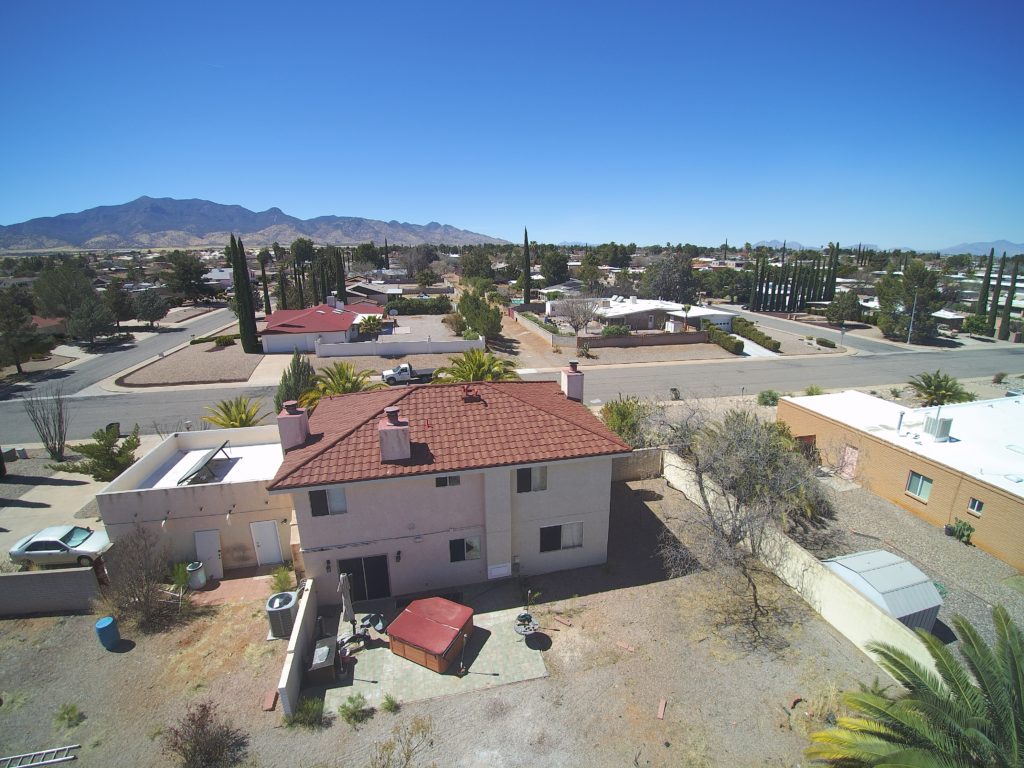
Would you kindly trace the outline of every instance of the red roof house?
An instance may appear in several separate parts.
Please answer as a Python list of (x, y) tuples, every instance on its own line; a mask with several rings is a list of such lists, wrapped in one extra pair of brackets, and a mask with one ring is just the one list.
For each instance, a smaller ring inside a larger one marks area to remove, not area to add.
[(311, 418), (295, 407), (278, 415), (285, 457), (269, 488), (271, 493), (292, 493), (299, 543), (293, 550), (297, 564), (316, 579), (321, 601), (338, 601), (332, 578), (349, 572), (356, 600), (419, 592), (521, 574), (540, 573), (602, 563), (606, 560), (612, 463), (632, 450), (579, 401), (566, 397), (566, 390), (582, 399), (582, 372), (566, 371), (573, 384), (523, 381), (414, 386), (339, 396), (322, 400)]
[(357, 304), (337, 305), (322, 304), (311, 308), (292, 310), (279, 310), (266, 317), (266, 326), (262, 333), (264, 353), (284, 352), (290, 353), (296, 350), (304, 352), (315, 352), (317, 340), (323, 343), (339, 343), (353, 341), (358, 335), (358, 325), (363, 316), (374, 315), (384, 318), (385, 310), (373, 303), (362, 302)]

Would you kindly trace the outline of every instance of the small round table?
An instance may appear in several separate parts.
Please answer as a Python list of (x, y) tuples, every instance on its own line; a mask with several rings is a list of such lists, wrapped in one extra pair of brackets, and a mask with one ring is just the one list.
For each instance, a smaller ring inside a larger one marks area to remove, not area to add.
[(518, 615), (514, 623), (514, 629), (516, 633), (526, 638), (538, 631), (539, 625), (529, 613), (523, 613)]

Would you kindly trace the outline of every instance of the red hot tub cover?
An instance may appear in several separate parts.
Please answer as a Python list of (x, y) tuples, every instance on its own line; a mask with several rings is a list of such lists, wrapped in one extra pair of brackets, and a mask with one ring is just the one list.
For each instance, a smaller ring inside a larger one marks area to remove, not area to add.
[(407, 644), (424, 650), (436, 656), (443, 656), (458, 638), (463, 628), (473, 615), (473, 609), (439, 597), (414, 600), (387, 628), (388, 635)]

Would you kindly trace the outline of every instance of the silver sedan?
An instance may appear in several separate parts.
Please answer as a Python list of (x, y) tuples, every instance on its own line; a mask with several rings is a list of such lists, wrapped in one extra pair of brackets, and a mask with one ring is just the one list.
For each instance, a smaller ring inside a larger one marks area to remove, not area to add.
[(49, 527), (18, 541), (9, 551), (10, 560), (16, 563), (42, 565), (77, 565), (85, 567), (89, 566), (111, 547), (111, 543), (105, 531), (96, 531), (86, 527), (64, 525)]

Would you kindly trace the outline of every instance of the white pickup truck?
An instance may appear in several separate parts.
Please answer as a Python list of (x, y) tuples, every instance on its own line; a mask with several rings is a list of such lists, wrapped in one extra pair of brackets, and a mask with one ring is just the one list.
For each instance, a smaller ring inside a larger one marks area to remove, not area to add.
[(381, 375), (382, 380), (389, 385), (394, 385), (400, 383), (427, 382), (431, 381), (434, 373), (435, 369), (415, 369), (407, 363), (403, 363), (391, 369), (383, 371)]

